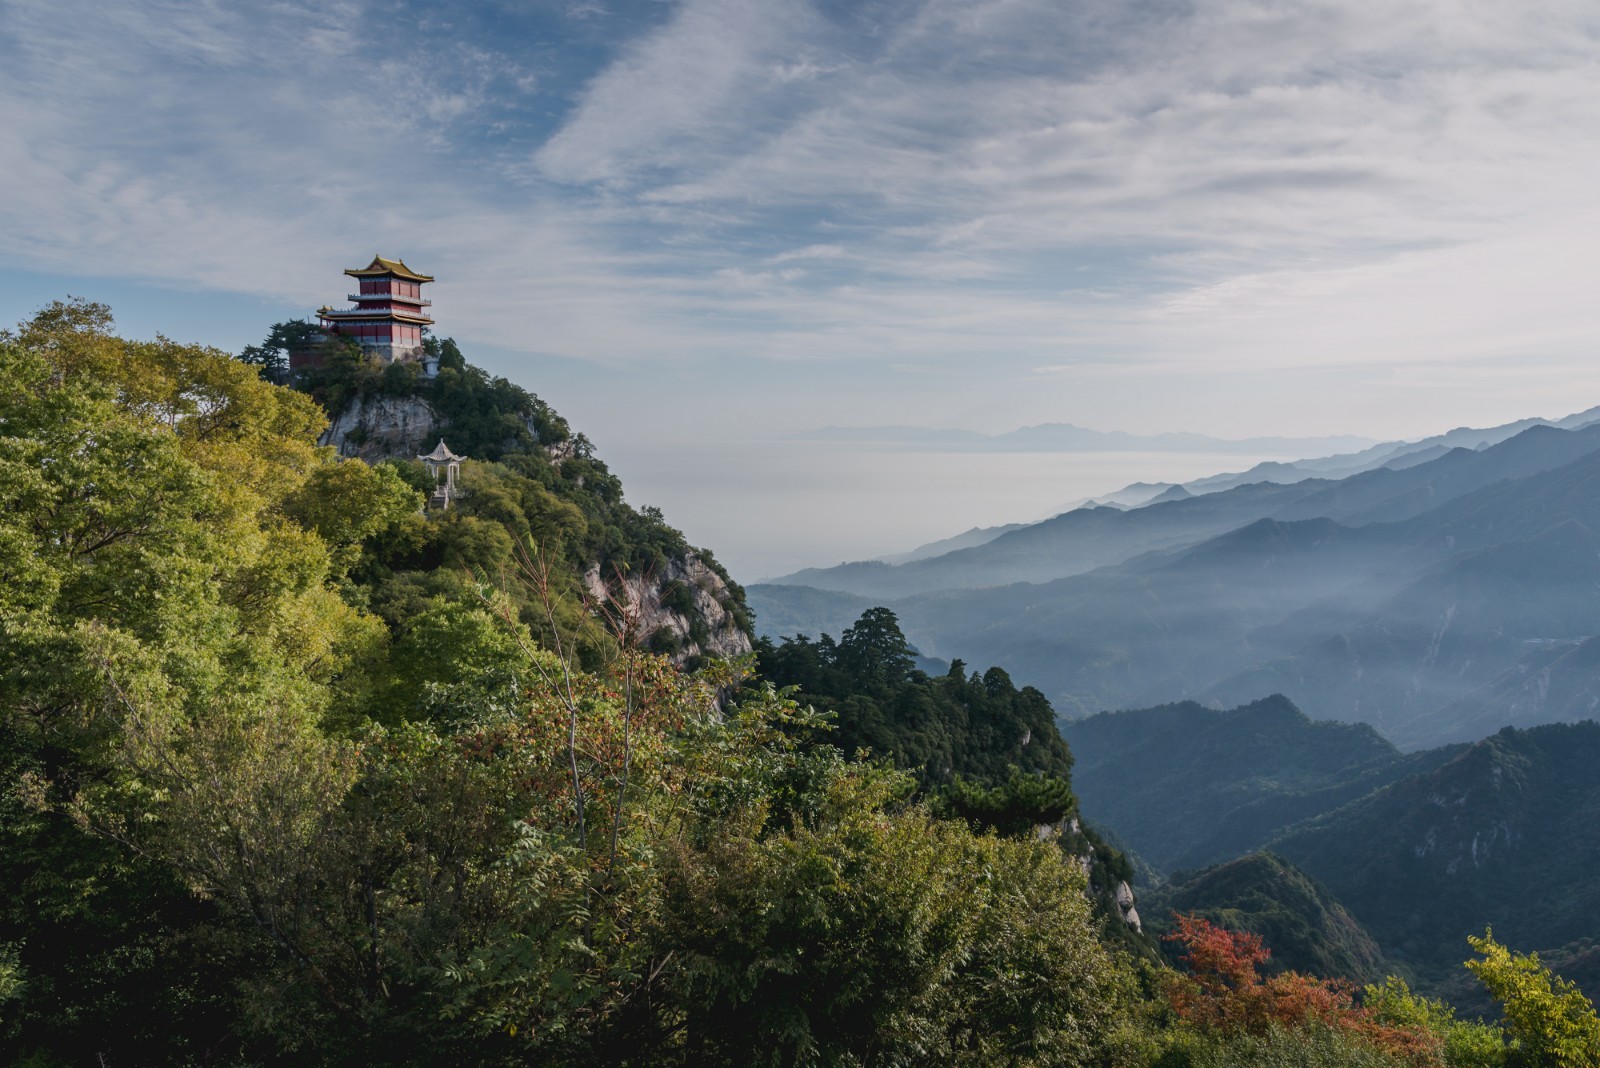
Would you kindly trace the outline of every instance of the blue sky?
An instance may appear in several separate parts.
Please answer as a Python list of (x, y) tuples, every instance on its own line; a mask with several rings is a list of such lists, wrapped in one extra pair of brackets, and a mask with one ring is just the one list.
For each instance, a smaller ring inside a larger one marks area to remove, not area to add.
[[(723, 0), (487, 3), (0, 0), (0, 320), (13, 321), (66, 292), (111, 302), (124, 329), (237, 347), (345, 292), (339, 271), (381, 252), (434, 274), (438, 324), (477, 361), (538, 391), (592, 436), (626, 481), (698, 537), (762, 570), (759, 524), (740, 532), (673, 481), (664, 457), (734, 469), (749, 445), (815, 426), (909, 423), (1001, 431), (1046, 420), (1133, 431), (1401, 436), (1575, 410), (1600, 402), (1600, 202), (1600, 11), (1591, 2), (1474, 0), (1143, 3), (1121, 0), (814, 3)], [(974, 489), (973, 523), (1023, 519)], [(855, 515), (860, 550), (891, 535)]]

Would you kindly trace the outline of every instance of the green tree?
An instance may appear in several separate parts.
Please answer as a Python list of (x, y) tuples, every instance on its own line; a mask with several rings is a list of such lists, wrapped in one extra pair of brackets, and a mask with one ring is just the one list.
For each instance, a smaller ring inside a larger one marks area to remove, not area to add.
[(1482, 937), (1468, 937), (1469, 944), (1480, 957), (1465, 965), (1504, 1006), (1503, 1027), (1510, 1044), (1508, 1063), (1519, 1068), (1595, 1068), (1600, 1065), (1600, 1019), (1594, 1007), (1573, 984), (1553, 974), (1540, 963), (1536, 954), (1516, 954), (1494, 940), (1490, 931)]
[(248, 346), (239, 353), (240, 362), (258, 367), (263, 378), (280, 383), (288, 379), (290, 353), (312, 350), (326, 339), (319, 328), (301, 319), (275, 324), (262, 344)]
[(865, 611), (855, 624), (845, 630), (839, 641), (836, 662), (841, 669), (864, 681), (883, 686), (891, 686), (905, 681), (914, 666), (914, 651), (904, 637), (893, 610), (876, 606)]
[(1096, 938), (1080, 868), (1051, 843), (980, 836), (903, 801), (912, 784), (904, 774), (845, 760), (838, 751), (804, 742), (815, 722), (769, 690), (720, 723), (709, 723), (686, 743), (683, 785), (694, 818), (669, 839), (658, 940), (674, 957), (660, 979), (669, 1011), (646, 1040), (625, 1031), (640, 1064), (1096, 1064), (1109, 1056), (1132, 994), (1130, 973)]
[(941, 811), (966, 821), (978, 830), (992, 830), (1004, 836), (1015, 836), (1030, 833), (1038, 826), (1058, 823), (1076, 809), (1077, 801), (1066, 779), (1025, 774), (1014, 768), (1011, 775), (1003, 784), (988, 788), (958, 777), (938, 798), (938, 806)]
[(1450, 1068), (1498, 1068), (1506, 1063), (1506, 1049), (1496, 1029), (1477, 1021), (1460, 1021), (1452, 1007), (1442, 1001), (1414, 994), (1404, 980), (1390, 975), (1383, 983), (1365, 986), (1363, 993), (1362, 1006), (1374, 1020), (1387, 1026), (1425, 1032), (1435, 1036), (1445, 1063)]
[[(382, 649), (383, 627), (340, 596), (336, 547), (296, 520), (291, 501), (332, 460), (314, 446), (323, 417), (307, 399), (263, 381), (253, 370), (219, 352), (166, 341), (130, 342), (114, 337), (106, 308), (76, 301), (51, 306), (0, 342), (0, 639), (0, 851), (9, 859), (0, 876), (0, 941), (15, 945), (26, 984), (16, 1004), (19, 1043), (60, 1043), (82, 1060), (113, 1046), (140, 1060), (161, 1061), (217, 1035), (216, 1005), (229, 985), (213, 971), (230, 955), (201, 945), (219, 900), (190, 895), (210, 885), (190, 852), (203, 839), (172, 833), (189, 821), (240, 828), (253, 818), (264, 836), (301, 840), (315, 824), (315, 798), (335, 794), (346, 758), (317, 726)], [(342, 502), (353, 516), (382, 514), (390, 505), (354, 494)]]
[(1054, 713), (1044, 695), (1032, 687), (1017, 688), (999, 667), (967, 677), (959, 660), (944, 677), (930, 678), (914, 668), (909, 646), (891, 610), (879, 608), (866, 611), (837, 644), (826, 634), (815, 642), (802, 635), (778, 643), (758, 642), (760, 672), (777, 686), (796, 686), (801, 699), (838, 712), (836, 743), (849, 754), (861, 748), (915, 772), (923, 789), (938, 790), (949, 786), (957, 775), (985, 789), (1005, 786), (1014, 770), (1066, 780), (1073, 760), (1054, 723)]

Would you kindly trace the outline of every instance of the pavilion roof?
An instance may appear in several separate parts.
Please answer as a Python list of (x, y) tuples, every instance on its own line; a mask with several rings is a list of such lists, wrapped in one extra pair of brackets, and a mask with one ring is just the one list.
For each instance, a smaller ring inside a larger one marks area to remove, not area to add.
[(465, 460), (466, 457), (455, 454), (450, 450), (441, 438), (438, 444), (430, 454), (423, 456), (419, 455), (418, 459), (423, 461), (444, 462)]
[(432, 282), (435, 278), (414, 272), (404, 264), (403, 260), (391, 260), (375, 255), (371, 263), (365, 268), (344, 270), (345, 275), (356, 277), (370, 277), (391, 275), (404, 280), (419, 282)]

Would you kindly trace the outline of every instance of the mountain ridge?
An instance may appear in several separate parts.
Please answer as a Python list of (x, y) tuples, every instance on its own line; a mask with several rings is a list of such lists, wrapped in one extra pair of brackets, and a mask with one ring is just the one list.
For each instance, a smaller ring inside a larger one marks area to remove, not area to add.
[[(1600, 610), (1584, 592), (1600, 573), (1600, 425), (1569, 431), (1538, 425), (1483, 451), (1454, 450), (1407, 469), (1285, 485), (1261, 483), (1131, 510), (1081, 509), (963, 550), (899, 567), (863, 564), (852, 573), (868, 577), (854, 597), (895, 606), (911, 639), (929, 655), (1004, 663), (1069, 716), (1192, 698), (1232, 705), (1283, 691), (1318, 718), (1363, 719), (1412, 749), (1463, 737), (1436, 713), (1503, 677), (1544, 642), (1580, 640), (1600, 633)], [(829, 591), (759, 584), (750, 590), (759, 614), (804, 596), (818, 622), (828, 622)], [(957, 567), (989, 584), (908, 592), (899, 579)], [(1064, 545), (1076, 554), (1076, 573), (1028, 583), (1039, 559), (1061, 561)]]
[[(1368, 728), (1308, 718), (1282, 696), (1224, 711), (1192, 702), (1109, 713), (1061, 724), (1077, 760), (1073, 779), (1086, 816), (1170, 878), (1145, 894), (1147, 922), (1159, 927), (1164, 909), (1194, 910), (1235, 928), (1265, 933), (1263, 918), (1288, 934), (1290, 953), (1328, 948), (1307, 934), (1334, 905), (1342, 907), (1388, 961), (1434, 991), (1449, 983), (1469, 936), (1491, 925), (1496, 936), (1528, 950), (1554, 950), (1590, 992), (1600, 990), (1600, 972), (1593, 969), (1593, 921), (1600, 897), (1600, 723), (1549, 724), (1525, 729), (1507, 727), (1473, 740), (1406, 755)], [(1287, 867), (1311, 881), (1290, 894), (1278, 891), (1296, 884)]]

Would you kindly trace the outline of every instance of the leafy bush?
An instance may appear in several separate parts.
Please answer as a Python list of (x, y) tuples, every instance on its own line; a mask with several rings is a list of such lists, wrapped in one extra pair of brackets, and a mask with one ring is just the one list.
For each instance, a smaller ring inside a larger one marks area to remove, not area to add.
[(1534, 955), (1515, 954), (1486, 934), (1468, 939), (1480, 959), (1467, 962), (1466, 966), (1504, 1007), (1503, 1027), (1510, 1044), (1508, 1063), (1519, 1068), (1595, 1068), (1600, 1065), (1600, 1018), (1593, 1005), (1572, 983), (1550, 973)]

